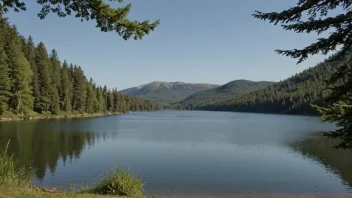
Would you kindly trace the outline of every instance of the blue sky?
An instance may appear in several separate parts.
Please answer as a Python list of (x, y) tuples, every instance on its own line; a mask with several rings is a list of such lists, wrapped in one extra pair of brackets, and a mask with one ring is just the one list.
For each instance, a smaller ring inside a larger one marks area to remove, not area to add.
[[(317, 35), (309, 34), (300, 34), (284, 31), (280, 27), (255, 19), (251, 15), (256, 9), (264, 12), (277, 11), (288, 8), (296, 4), (297, 0), (247, 0), (243, 1), (231, 0), (176, 0), (132, 0), (124, 2), (132, 2), (132, 10), (129, 18), (141, 20), (146, 19), (161, 19), (161, 24), (156, 30), (142, 40), (137, 41), (131, 40), (125, 41), (114, 33), (104, 33), (95, 27), (94, 22), (82, 22), (78, 19), (73, 17), (60, 18), (52, 14), (42, 21), (36, 15), (40, 8), (33, 0), (26, 0), (27, 11), (18, 13), (11, 12), (7, 14), (11, 23), (16, 24), (20, 33), (25, 36), (32, 35), (36, 43), (43, 41), (49, 51), (54, 48), (58, 51), (60, 59), (79, 65), (83, 68), (87, 77), (93, 77), (96, 83), (122, 89), (147, 83), (153, 81), (181, 81), (195, 83), (207, 83), (224, 84), (235, 79), (262, 80), (279, 81), (316, 64), (325, 58), (319, 55), (310, 58), (303, 63), (296, 65), (296, 60), (276, 54), (274, 49), (285, 49), (300, 48), (315, 41)], [(118, 2), (112, 5), (118, 6)]]

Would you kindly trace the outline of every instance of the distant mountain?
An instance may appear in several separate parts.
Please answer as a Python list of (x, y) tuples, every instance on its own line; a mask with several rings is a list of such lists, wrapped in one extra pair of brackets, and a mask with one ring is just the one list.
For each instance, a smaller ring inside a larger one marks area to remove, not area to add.
[(222, 86), (215, 88), (202, 91), (194, 94), (188, 97), (178, 104), (182, 104), (185, 108), (189, 109), (193, 109), (193, 107), (196, 107), (206, 105), (206, 104), (215, 102), (229, 99), (234, 96), (238, 94), (245, 93), (261, 89), (273, 84), (275, 83), (273, 82), (265, 81), (261, 81), (257, 82), (246, 80), (234, 80)]
[(155, 81), (150, 83), (136, 87), (131, 88), (119, 91), (120, 93), (128, 95), (135, 96), (156, 102), (161, 103), (167, 104), (176, 102), (180, 101), (193, 94), (197, 92), (203, 91), (209, 89), (219, 87), (219, 85), (209, 84), (195, 83), (173, 82), (165, 82)]

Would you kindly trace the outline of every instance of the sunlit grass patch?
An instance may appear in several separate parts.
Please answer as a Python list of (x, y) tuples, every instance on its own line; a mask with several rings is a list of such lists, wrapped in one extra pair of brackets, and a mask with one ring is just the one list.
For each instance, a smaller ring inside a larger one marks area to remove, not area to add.
[(142, 180), (131, 173), (126, 169), (122, 167), (118, 167), (110, 169), (99, 181), (98, 181), (95, 187), (88, 189), (82, 191), (98, 194), (115, 195), (134, 197), (142, 197), (143, 195), (143, 188), (144, 184)]

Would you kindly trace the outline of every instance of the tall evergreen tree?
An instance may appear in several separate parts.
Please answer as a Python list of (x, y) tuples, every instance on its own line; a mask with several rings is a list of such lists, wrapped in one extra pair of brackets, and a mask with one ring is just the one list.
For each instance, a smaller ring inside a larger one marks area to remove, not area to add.
[(7, 56), (4, 49), (5, 47), (5, 42), (6, 36), (5, 32), (8, 27), (7, 23), (4, 19), (0, 17), (0, 115), (4, 113), (8, 108), (8, 104), (11, 94), (10, 90), (11, 88), (11, 84), (9, 76), (9, 70), (7, 62)]
[(96, 90), (97, 105), (95, 111), (99, 113), (104, 112), (105, 110), (105, 101), (102, 91), (101, 87), (98, 87)]
[(59, 113), (60, 109), (60, 102), (59, 93), (61, 82), (60, 63), (57, 53), (55, 49), (53, 49), (50, 55), (50, 61), (51, 65), (50, 69), (51, 77), (51, 83), (52, 88), (51, 89), (52, 93), (50, 93), (51, 97), (51, 100), (50, 111), (55, 114)]
[(108, 111), (108, 90), (106, 85), (104, 85), (104, 87), (102, 91), (102, 93), (104, 98), (105, 108), (104, 106), (104, 111)]
[(10, 99), (10, 106), (15, 113), (19, 114), (19, 113), (23, 114), (27, 113), (32, 110), (33, 106), (32, 89), (30, 85), (32, 78), (32, 72), (30, 68), (30, 65), (26, 58), (21, 50), (22, 48), (20, 39), (17, 32), (16, 27), (12, 27), (7, 36), (7, 43), (5, 49), (8, 58), (7, 63), (9, 67), (9, 76), (11, 80), (11, 89), (12, 95)]
[(79, 67), (75, 66), (74, 68), (73, 77), (73, 100), (72, 105), (73, 109), (79, 111), (80, 113), (84, 113), (86, 108), (85, 109), (86, 101), (86, 90), (87, 92), (86, 83), (86, 79), (84, 75), (83, 71), (79, 65)]
[(124, 96), (122, 94), (119, 101), (118, 108), (119, 112), (125, 113), (129, 111), (130, 110), (127, 106), (127, 104)]
[(61, 70), (61, 77), (60, 98), (61, 110), (66, 112), (70, 112), (72, 109), (71, 103), (72, 97), (72, 84), (70, 79), (71, 77), (69, 73), (69, 70), (68, 65), (66, 61), (64, 61), (63, 66)]
[(112, 93), (113, 95), (113, 104), (112, 111), (115, 112), (119, 112), (119, 104), (121, 101), (120, 102), (120, 97), (119, 97), (120, 95), (116, 88), (114, 88)]
[(36, 52), (35, 62), (38, 69), (38, 82), (40, 94), (39, 99), (37, 106), (37, 109), (42, 113), (49, 111), (49, 107), (50, 108), (53, 89), (50, 76), (51, 76), (50, 69), (50, 63), (45, 45), (41, 42), (37, 45)]
[(86, 89), (87, 89), (86, 94), (87, 92), (85, 108), (87, 113), (94, 113), (95, 111), (94, 112), (95, 108), (94, 105), (97, 103), (96, 94), (94, 91), (93, 86), (93, 81), (91, 78), (88, 84), (87, 82)]
[(114, 104), (114, 98), (113, 94), (111, 90), (108, 90), (107, 93), (107, 98), (106, 102), (107, 106), (107, 111), (112, 112), (113, 112)]
[(35, 59), (36, 57), (35, 48), (36, 50), (33, 40), (31, 36), (29, 36), (27, 40), (26, 51), (25, 49), (26, 53), (25, 54), (26, 58), (30, 64), (33, 74), (31, 83), (34, 100), (34, 110), (36, 111), (39, 109), (37, 109), (39, 102), (40, 93), (38, 81), (38, 70)]

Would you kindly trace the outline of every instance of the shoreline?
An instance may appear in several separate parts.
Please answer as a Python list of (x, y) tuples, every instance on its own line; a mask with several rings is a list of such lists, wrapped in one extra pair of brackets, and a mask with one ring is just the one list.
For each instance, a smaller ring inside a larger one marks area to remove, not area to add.
[(352, 198), (352, 195), (344, 194), (339, 195), (338, 193), (337, 195), (331, 194), (296, 194), (298, 195), (292, 194), (244, 194), (224, 195), (175, 195), (169, 194), (171, 195), (158, 196), (158, 195), (147, 196), (145, 197), (152, 198), (171, 198), (169, 197), (176, 198), (205, 198), (203, 197), (210, 198)]
[[(21, 197), (25, 195), (29, 197), (37, 197), (35, 196), (43, 197), (72, 198), (88, 198), (95, 197), (99, 198), (112, 197), (129, 197), (127, 196), (103, 194), (94, 194), (77, 191), (73, 190), (73, 191), (68, 190), (66, 191), (59, 188), (51, 187), (53, 188), (38, 187), (34, 186), (26, 187), (4, 186), (0, 186), (0, 197), (2, 195), (8, 197)], [(264, 194), (259, 193), (257, 194), (231, 194), (227, 195), (205, 194), (173, 194), (171, 193), (167, 195), (151, 194), (145, 194), (141, 196), (130, 196), (133, 197), (156, 198), (219, 198), (352, 198), (352, 195), (346, 194), (309, 194), (311, 193), (303, 194), (277, 194), (273, 193), (269, 194), (264, 193)]]
[(31, 116), (27, 116), (1, 117), (0, 115), (0, 122), (20, 121), (28, 120), (32, 120), (57, 119), (77, 118), (89, 118), (100, 117), (109, 116), (122, 115), (127, 113), (118, 112), (112, 113), (108, 112), (110, 113), (97, 113), (89, 114), (87, 113), (83, 114), (79, 114), (73, 115), (75, 114), (59, 115), (45, 115)]

